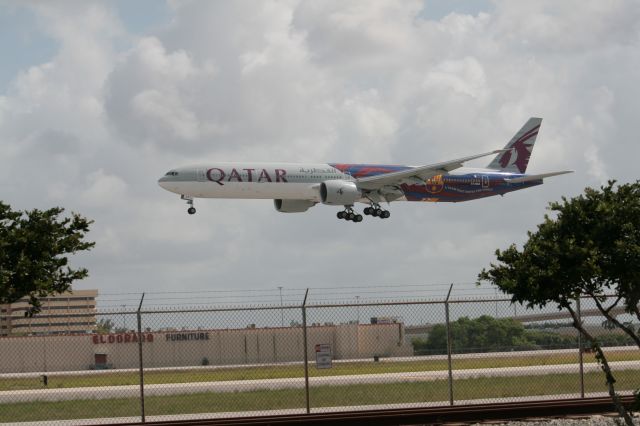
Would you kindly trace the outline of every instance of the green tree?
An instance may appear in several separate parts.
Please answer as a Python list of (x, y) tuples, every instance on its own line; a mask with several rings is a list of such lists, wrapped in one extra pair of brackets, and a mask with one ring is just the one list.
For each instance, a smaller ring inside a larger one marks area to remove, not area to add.
[(32, 315), (40, 310), (39, 298), (68, 290), (73, 282), (86, 277), (89, 272), (84, 268), (74, 269), (70, 267), (67, 255), (91, 249), (95, 243), (84, 241), (85, 235), (93, 222), (75, 213), (68, 217), (61, 217), (64, 209), (56, 207), (43, 211), (36, 209), (24, 212), (12, 210), (10, 206), (0, 201), (0, 304), (11, 303), (28, 296), (31, 308), (28, 314)]
[[(489, 281), (511, 296), (513, 302), (518, 302), (529, 307), (543, 307), (550, 303), (556, 304), (559, 309), (566, 309), (573, 317), (573, 324), (592, 345), (598, 360), (605, 374), (610, 394), (627, 424), (631, 424), (629, 415), (619, 403), (614, 387), (615, 380), (599, 343), (583, 326), (573, 302), (584, 294), (592, 299), (606, 320), (622, 330), (640, 347), (640, 338), (628, 324), (621, 323), (612, 312), (614, 308), (622, 306), (625, 312), (634, 316), (640, 320), (639, 302), (640, 296), (640, 182), (615, 186), (615, 180), (598, 189), (587, 188), (582, 195), (550, 204), (550, 210), (555, 213), (555, 217), (546, 216), (535, 232), (528, 232), (528, 239), (520, 251), (514, 244), (503, 251), (499, 250), (495, 252), (498, 263), (478, 274), (479, 281)], [(607, 294), (614, 294), (613, 301), (609, 304)]]
[[(530, 333), (524, 329), (523, 325), (513, 319), (507, 318), (498, 319), (485, 315), (475, 319), (470, 319), (466, 316), (450, 323), (451, 328), (452, 346), (453, 351), (458, 353), (471, 352), (493, 352), (509, 350), (523, 350), (534, 349), (536, 345), (535, 341), (529, 337)], [(430, 331), (427, 339), (417, 339), (412, 342), (417, 353), (447, 353), (447, 339), (446, 324), (437, 324)]]
[(96, 326), (96, 332), (99, 334), (110, 334), (114, 327), (113, 321), (110, 319), (106, 319), (102, 318), (97, 321)]

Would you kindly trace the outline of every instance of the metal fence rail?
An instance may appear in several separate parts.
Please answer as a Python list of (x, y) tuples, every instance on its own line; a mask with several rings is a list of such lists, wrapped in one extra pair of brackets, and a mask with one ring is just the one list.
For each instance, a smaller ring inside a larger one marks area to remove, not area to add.
[[(615, 408), (610, 398), (581, 398), (550, 401), (539, 401), (472, 405), (405, 409), (395, 409), (331, 413), (250, 417), (218, 419), (185, 420), (156, 423), (165, 426), (241, 426), (275, 424), (286, 426), (301, 425), (368, 425), (428, 424), (471, 423), (493, 421), (523, 420), (529, 418), (540, 418), (540, 413), (544, 412), (546, 417), (588, 416), (598, 414), (610, 414), (615, 412)], [(621, 397), (621, 403), (628, 409), (632, 408), (634, 397)], [(133, 425), (138, 423), (127, 423)]]
[[(284, 303), (261, 306), (184, 309), (145, 309), (141, 299), (137, 309), (95, 313), (99, 326), (96, 333), (5, 337), (0, 340), (0, 423), (30, 421), (47, 423), (53, 420), (115, 418), (129, 422), (268, 415), (294, 415), (324, 412), (460, 405), (593, 396), (606, 391), (602, 372), (568, 319), (554, 311), (518, 312), (508, 299), (454, 299), (448, 296), (444, 301), (353, 301), (349, 303), (309, 303), (306, 294), (300, 304)], [(607, 349), (620, 393), (630, 393), (640, 386), (640, 351), (596, 316), (588, 299), (580, 303), (584, 323), (611, 348)]]

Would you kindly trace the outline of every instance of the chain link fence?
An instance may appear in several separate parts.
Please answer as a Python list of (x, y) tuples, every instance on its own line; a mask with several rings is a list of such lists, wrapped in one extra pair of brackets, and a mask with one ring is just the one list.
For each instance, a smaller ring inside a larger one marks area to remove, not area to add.
[[(591, 343), (582, 341), (567, 313), (553, 309), (527, 310), (505, 299), (490, 298), (400, 301), (373, 301), (355, 296), (347, 304), (330, 299), (309, 301), (302, 293), (296, 304), (283, 296), (264, 306), (225, 306), (191, 309), (158, 309), (132, 305), (127, 309), (95, 312), (97, 326), (95, 333), (2, 337), (0, 341), (0, 423), (65, 421), (69, 424), (106, 417), (110, 422), (205, 418), (477, 403), (588, 396), (606, 392), (605, 379), (589, 349)], [(582, 300), (580, 311), (586, 328), (602, 342), (616, 378), (616, 390), (627, 394), (640, 387), (640, 352), (624, 334), (611, 327), (588, 299)], [(622, 313), (618, 319), (638, 327)]]

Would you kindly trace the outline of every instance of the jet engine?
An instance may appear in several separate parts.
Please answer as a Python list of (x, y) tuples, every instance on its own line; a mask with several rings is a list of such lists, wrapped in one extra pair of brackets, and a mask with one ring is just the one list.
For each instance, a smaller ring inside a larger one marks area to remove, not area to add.
[(294, 213), (303, 212), (307, 211), (310, 207), (313, 207), (316, 203), (312, 201), (306, 200), (290, 200), (274, 199), (274, 205), (275, 209), (279, 212), (288, 213)]
[(355, 201), (361, 198), (361, 192), (357, 187), (355, 183), (341, 180), (329, 180), (321, 183), (320, 190), (321, 199), (322, 203), (330, 205), (353, 205)]

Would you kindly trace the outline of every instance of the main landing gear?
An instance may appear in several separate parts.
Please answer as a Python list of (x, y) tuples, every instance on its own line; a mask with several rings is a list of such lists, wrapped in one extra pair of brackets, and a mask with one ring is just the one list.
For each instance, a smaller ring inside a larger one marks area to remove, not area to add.
[(345, 210), (337, 213), (337, 217), (340, 219), (344, 219), (344, 220), (356, 222), (360, 222), (363, 220), (363, 216), (354, 212), (352, 206), (345, 206)]
[(364, 210), (364, 214), (385, 219), (390, 217), (390, 212), (381, 208), (378, 204), (372, 204), (371, 207), (366, 207)]
[[(354, 212), (353, 210), (353, 206), (347, 204), (344, 211), (337, 212), (337, 217), (340, 219), (344, 219), (348, 221), (359, 222), (363, 221), (363, 216)], [(379, 204), (372, 203), (370, 207), (366, 207), (364, 210), (364, 214), (385, 219), (390, 217), (390, 212), (381, 208)]]
[(187, 210), (188, 214), (192, 215), (196, 213), (196, 210), (194, 206), (193, 207), (194, 202), (193, 198), (189, 196), (181, 195), (181, 199), (186, 200), (186, 201), (189, 206), (189, 207)]

